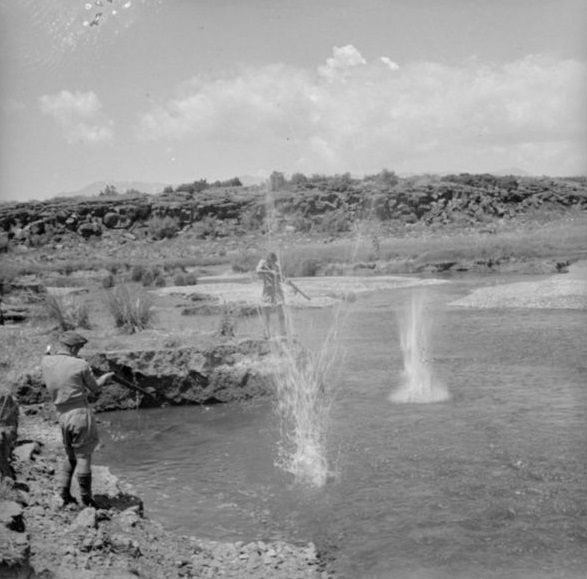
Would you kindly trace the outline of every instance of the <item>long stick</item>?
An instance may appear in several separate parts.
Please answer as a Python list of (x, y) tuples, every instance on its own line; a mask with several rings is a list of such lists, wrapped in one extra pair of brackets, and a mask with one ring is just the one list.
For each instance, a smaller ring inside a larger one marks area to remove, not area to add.
[(285, 282), (287, 284), (294, 289), (295, 292), (298, 293), (308, 300), (311, 301), (311, 297), (309, 296), (298, 287), (294, 282), (289, 279), (286, 279)]
[(112, 378), (115, 381), (124, 386), (137, 391), (151, 397), (151, 398), (156, 399), (155, 395), (145, 389), (142, 388), (120, 376), (118, 374), (114, 374)]

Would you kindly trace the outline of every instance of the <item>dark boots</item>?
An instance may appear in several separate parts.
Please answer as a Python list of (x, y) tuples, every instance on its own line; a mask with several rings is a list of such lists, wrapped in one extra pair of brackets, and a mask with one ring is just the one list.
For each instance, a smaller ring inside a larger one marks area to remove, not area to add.
[(90, 506), (98, 509), (96, 502), (95, 504), (92, 493), (92, 476), (91, 472), (77, 475), (78, 481), (82, 503), (85, 506)]
[(59, 478), (60, 497), (62, 498), (64, 507), (70, 504), (77, 504), (76, 499), (71, 494), (70, 487), (73, 474), (77, 461), (65, 460), (62, 466)]

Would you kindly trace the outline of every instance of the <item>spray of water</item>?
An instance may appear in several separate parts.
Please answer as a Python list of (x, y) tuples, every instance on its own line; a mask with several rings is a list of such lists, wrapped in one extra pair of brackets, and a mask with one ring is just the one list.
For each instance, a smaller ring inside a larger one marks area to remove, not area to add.
[(429, 340), (431, 332), (431, 318), (424, 309), (424, 299), (422, 293), (413, 293), (409, 306), (399, 315), (401, 345), (404, 365), (401, 385), (397, 390), (391, 393), (390, 400), (396, 403), (426, 403), (443, 401), (449, 399), (449, 394), (446, 388), (437, 380), (433, 378), (429, 361)]
[(276, 410), (281, 422), (281, 439), (277, 461), (277, 466), (292, 474), (297, 482), (316, 487), (324, 486), (331, 474), (327, 460), (326, 444), (331, 406), (334, 392), (329, 375), (337, 355), (336, 325), (335, 324), (321, 348), (316, 351), (310, 351), (294, 339), (282, 341), (275, 345), (280, 362), (275, 382), (277, 393)]
[[(338, 355), (338, 332), (341, 326), (340, 314), (341, 308), (335, 310), (333, 323), (321, 346), (311, 351), (294, 337), (295, 333), (291, 312), (288, 307), (284, 308), (287, 336), (270, 341), (273, 358), (276, 362), (274, 377), (276, 392), (276, 413), (280, 421), (281, 434), (276, 466), (293, 475), (295, 482), (314, 487), (322, 487), (333, 475), (328, 463), (326, 446), (330, 415), (335, 389), (330, 374)], [(268, 248), (276, 252), (281, 263), (280, 249), (276, 248), (274, 236), (278, 228), (276, 211), (272, 187), (268, 184), (265, 201), (265, 232)]]

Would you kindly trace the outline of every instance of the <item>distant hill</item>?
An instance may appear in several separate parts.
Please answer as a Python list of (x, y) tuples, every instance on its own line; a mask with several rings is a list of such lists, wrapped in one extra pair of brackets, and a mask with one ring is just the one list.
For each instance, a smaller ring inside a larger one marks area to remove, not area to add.
[(159, 183), (132, 181), (118, 181), (113, 180), (109, 181), (98, 181), (90, 184), (78, 190), (74, 191), (64, 192), (57, 196), (96, 196), (108, 186), (113, 187), (120, 193), (124, 193), (128, 190), (132, 189), (143, 193), (152, 194), (161, 193), (165, 187), (169, 185), (168, 183)]

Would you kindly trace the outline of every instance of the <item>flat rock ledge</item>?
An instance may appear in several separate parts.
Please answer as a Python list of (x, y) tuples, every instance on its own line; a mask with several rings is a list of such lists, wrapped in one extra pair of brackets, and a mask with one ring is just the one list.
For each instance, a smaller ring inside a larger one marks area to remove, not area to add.
[[(63, 507), (56, 494), (55, 476), (61, 456), (58, 428), (38, 414), (21, 413), (17, 447), (34, 443), (34, 450), (29, 446), (14, 459), (15, 480), (7, 476), (1, 480), (3, 490), (0, 502), (0, 578), (79, 579), (125, 578), (173, 579), (183, 577), (224, 577), (246, 579), (327, 579), (334, 576), (325, 567), (313, 543), (296, 545), (281, 541), (217, 542), (191, 536), (177, 535), (166, 530), (159, 523), (144, 516), (142, 501), (132, 493), (132, 489), (115, 478), (106, 467), (93, 466), (94, 492), (99, 508)], [(78, 489), (74, 487), (71, 492), (78, 498)]]

